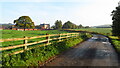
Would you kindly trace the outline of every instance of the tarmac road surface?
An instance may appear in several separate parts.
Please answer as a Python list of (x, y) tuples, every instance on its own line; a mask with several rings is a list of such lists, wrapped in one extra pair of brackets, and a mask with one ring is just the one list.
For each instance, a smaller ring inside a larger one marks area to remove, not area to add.
[(119, 65), (118, 60), (118, 56), (115, 51), (111, 44), (109, 42), (108, 38), (104, 36), (100, 35), (93, 35), (93, 37), (82, 43), (72, 49), (69, 50), (59, 56), (49, 63), (45, 64), (45, 66), (117, 66)]

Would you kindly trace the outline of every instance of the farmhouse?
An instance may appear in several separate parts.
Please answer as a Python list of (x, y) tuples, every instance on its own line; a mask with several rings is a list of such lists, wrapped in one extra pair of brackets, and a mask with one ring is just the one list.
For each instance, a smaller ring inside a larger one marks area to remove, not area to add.
[(0, 30), (5, 29), (11, 29), (14, 24), (9, 23), (7, 24), (0, 24)]
[(50, 24), (40, 24), (40, 29), (50, 29)]

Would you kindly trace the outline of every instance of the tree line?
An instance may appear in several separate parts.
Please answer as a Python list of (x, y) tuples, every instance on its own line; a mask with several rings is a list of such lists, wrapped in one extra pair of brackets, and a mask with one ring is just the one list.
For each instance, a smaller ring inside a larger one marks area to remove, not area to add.
[[(23, 29), (28, 28), (35, 28), (35, 25), (31, 18), (28, 16), (22, 16), (18, 18), (19, 19), (14, 20), (15, 27), (21, 28), (25, 28)], [(62, 26), (62, 21), (61, 20), (57, 20), (56, 22), (55, 20), (55, 25), (50, 28), (57, 29), (76, 29), (83, 28), (83, 26), (81, 24), (78, 26), (70, 21), (65, 22)]]
[(51, 27), (54, 29), (76, 29), (83, 28), (83, 26), (81, 24), (78, 26), (70, 21), (65, 22), (62, 26), (62, 21), (60, 20), (58, 20), (54, 23), (56, 24)]
[(118, 5), (115, 10), (113, 10), (111, 15), (112, 15), (113, 24), (112, 27), (112, 32), (114, 36), (118, 36), (120, 39), (120, 3), (119, 1)]

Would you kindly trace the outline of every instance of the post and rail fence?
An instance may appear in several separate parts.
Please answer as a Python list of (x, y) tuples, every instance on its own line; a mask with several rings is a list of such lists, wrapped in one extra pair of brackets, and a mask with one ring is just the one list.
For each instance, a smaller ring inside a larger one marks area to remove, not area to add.
[[(12, 55), (24, 52), (24, 51), (32, 49), (43, 46), (46, 46), (52, 43), (49, 42), (53, 40), (58, 40), (58, 42), (63, 41), (62, 39), (64, 38), (65, 39), (71, 37), (76, 37), (80, 34), (78, 33), (65, 33), (63, 34), (49, 34), (38, 36), (32, 37), (28, 37), (24, 36), (24, 38), (20, 38), (6, 39), (0, 39), (0, 42), (4, 42), (13, 41), (23, 40), (23, 44), (11, 46), (6, 47), (2, 47), (1, 46), (0, 51), (3, 51), (17, 48), (24, 47), (24, 49), (22, 50), (11, 53), (7, 54), (8, 55)], [(41, 38), (42, 38), (45, 37), (47, 38), (44, 40), (39, 41), (31, 43), (28, 43), (28, 40), (32, 39)], [(32, 47), (28, 48), (28, 46), (35, 44), (39, 44), (40, 43), (45, 43), (47, 44), (43, 44)], [(60, 36), (56, 38), (50, 38), (55, 36)]]

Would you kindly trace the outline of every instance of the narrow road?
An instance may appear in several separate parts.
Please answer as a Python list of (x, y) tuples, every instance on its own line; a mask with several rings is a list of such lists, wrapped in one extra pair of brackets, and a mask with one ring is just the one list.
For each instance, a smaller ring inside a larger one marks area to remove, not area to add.
[(118, 57), (115, 51), (112, 46), (109, 42), (108, 38), (105, 37), (100, 35), (93, 35), (93, 37), (86, 41), (82, 43), (70, 50), (66, 52), (59, 56), (49, 63), (48, 63), (44, 66), (118, 66)]

